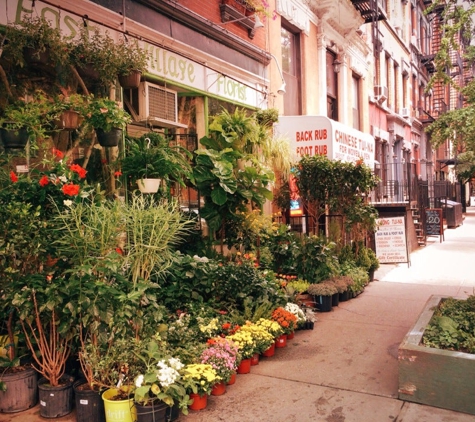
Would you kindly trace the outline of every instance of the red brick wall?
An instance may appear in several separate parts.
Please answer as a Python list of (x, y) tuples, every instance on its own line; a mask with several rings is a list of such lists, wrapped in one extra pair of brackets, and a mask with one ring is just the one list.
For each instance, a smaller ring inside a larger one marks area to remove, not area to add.
[(203, 17), (210, 20), (217, 25), (225, 29), (246, 41), (263, 49), (265, 49), (266, 45), (267, 17), (261, 17), (261, 21), (264, 23), (265, 27), (257, 30), (253, 39), (251, 40), (248, 36), (248, 30), (239, 24), (239, 22), (224, 25), (221, 21), (219, 4), (220, 5), (223, 0), (179, 0), (181, 5), (193, 11)]

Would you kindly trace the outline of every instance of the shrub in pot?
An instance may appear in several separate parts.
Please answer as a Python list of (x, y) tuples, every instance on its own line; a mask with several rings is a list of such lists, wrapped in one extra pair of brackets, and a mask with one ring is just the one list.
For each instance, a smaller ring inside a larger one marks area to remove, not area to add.
[(307, 290), (309, 294), (312, 294), (315, 298), (316, 308), (322, 312), (326, 312), (331, 311), (332, 307), (332, 296), (338, 292), (337, 288), (333, 283), (327, 282), (319, 282), (321, 283), (311, 284), (310, 285)]
[(118, 58), (118, 64), (117, 69), (119, 82), (124, 89), (138, 88), (142, 74), (147, 70), (148, 61), (150, 54), (139, 46), (137, 42), (133, 42), (122, 40), (116, 45), (116, 47)]

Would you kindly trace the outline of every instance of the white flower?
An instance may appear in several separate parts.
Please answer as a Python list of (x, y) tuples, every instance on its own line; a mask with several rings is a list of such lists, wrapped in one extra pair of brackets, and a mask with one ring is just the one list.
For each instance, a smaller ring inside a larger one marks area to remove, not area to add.
[(141, 387), (144, 380), (144, 375), (140, 375), (136, 378), (135, 385), (137, 388)]
[(66, 183), (68, 180), (66, 176), (62, 175), (63, 176), (59, 176), (58, 178), (61, 182)]
[(66, 206), (70, 207), (72, 204), (73, 203), (72, 200), (64, 200), (63, 202), (65, 206)]

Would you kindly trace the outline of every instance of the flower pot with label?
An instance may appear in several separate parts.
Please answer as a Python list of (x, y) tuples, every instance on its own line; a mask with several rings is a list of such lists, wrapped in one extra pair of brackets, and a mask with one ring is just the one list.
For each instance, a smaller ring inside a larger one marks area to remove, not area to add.
[(105, 422), (105, 417), (104, 402), (102, 399), (100, 390), (92, 390), (90, 386), (84, 379), (76, 381), (73, 385), (73, 388), (75, 397), (76, 417), (76, 422)]
[(51, 386), (46, 378), (42, 378), (38, 381), (38, 385), (40, 406), (40, 416), (47, 418), (57, 418), (71, 413), (73, 409), (73, 377), (68, 375), (64, 375), (60, 378), (58, 386)]

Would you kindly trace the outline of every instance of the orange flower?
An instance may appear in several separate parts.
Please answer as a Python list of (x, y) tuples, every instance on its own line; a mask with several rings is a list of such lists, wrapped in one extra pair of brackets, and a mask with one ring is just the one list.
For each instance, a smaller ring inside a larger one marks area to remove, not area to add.
[(71, 183), (62, 186), (62, 190), (65, 195), (71, 196), (75, 196), (79, 194), (79, 189), (80, 189), (79, 185), (76, 185)]
[(40, 186), (44, 187), (44, 186), (48, 185), (49, 181), (48, 177), (45, 175), (43, 175), (41, 179), (39, 181)]
[(70, 170), (77, 173), (81, 179), (84, 179), (86, 176), (87, 171), (79, 165), (78, 164), (74, 164), (70, 166)]
[(223, 325), (222, 323), (222, 328), (225, 330), (229, 329), (231, 326), (231, 324), (229, 323), (224, 323)]

